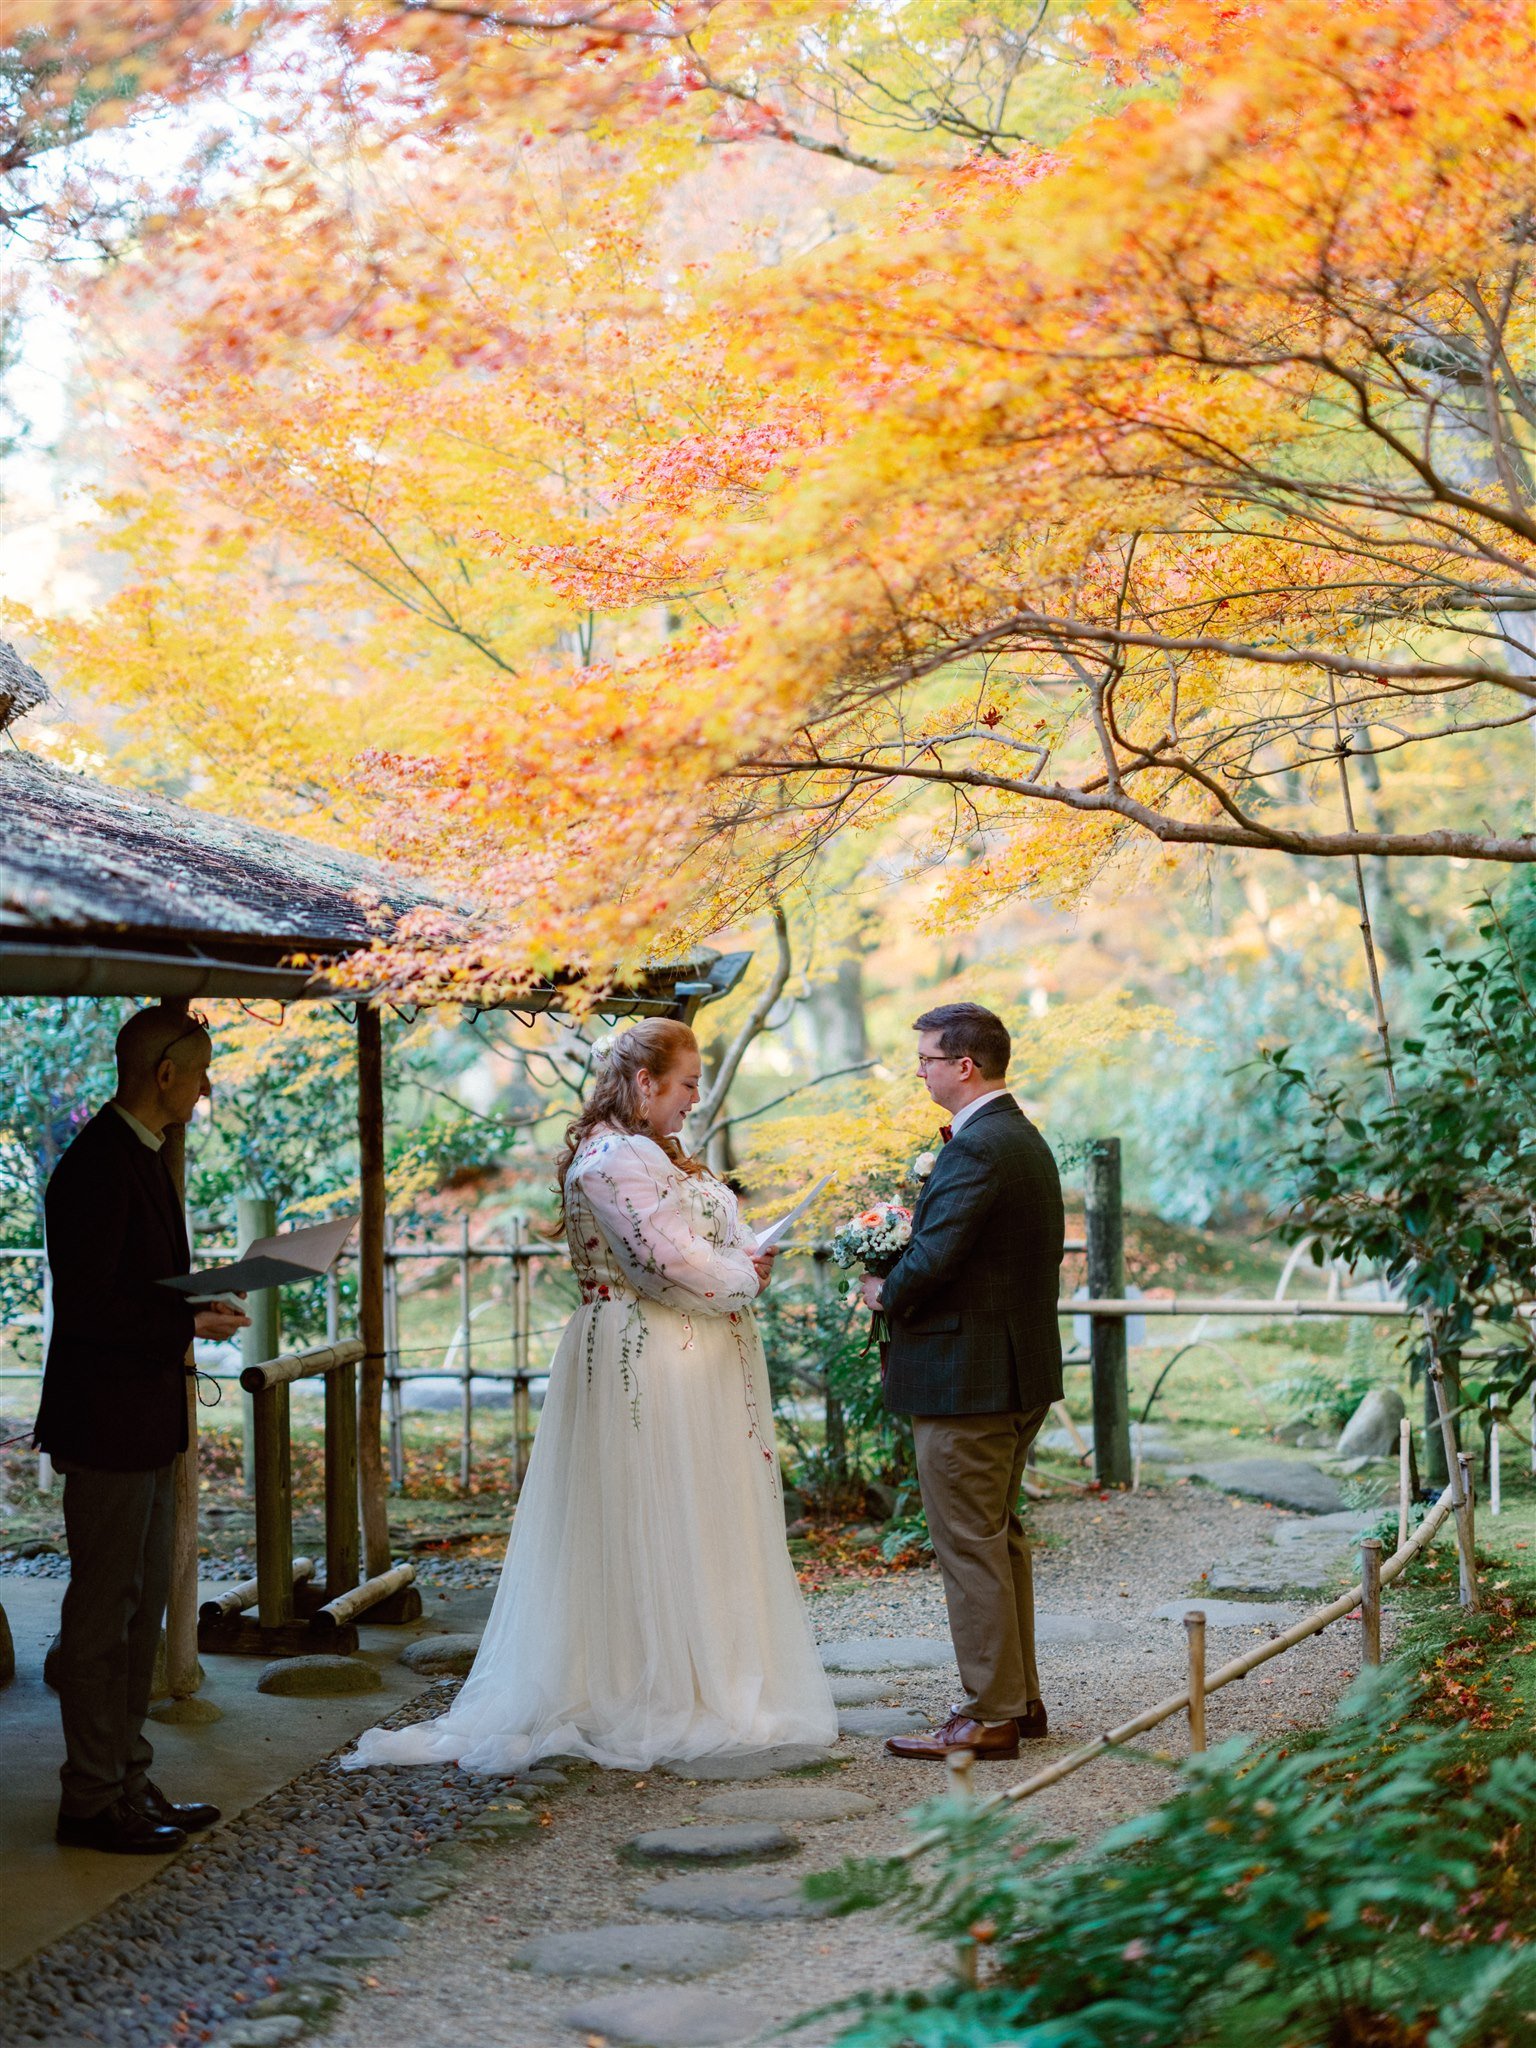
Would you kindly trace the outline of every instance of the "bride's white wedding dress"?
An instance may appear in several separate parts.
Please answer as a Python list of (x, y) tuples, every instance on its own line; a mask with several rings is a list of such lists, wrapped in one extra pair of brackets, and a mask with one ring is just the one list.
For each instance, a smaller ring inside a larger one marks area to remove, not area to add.
[(574, 1158), (565, 1183), (566, 1231), (583, 1301), (559, 1343), (496, 1599), (471, 1673), (446, 1716), (401, 1730), (369, 1730), (346, 1765), (457, 1763), (470, 1771), (505, 1772), (560, 1753), (630, 1770), (722, 1751), (834, 1742), (837, 1718), (788, 1555), (765, 1362), (751, 1307), (758, 1286), (734, 1196), (714, 1179), (683, 1174), (654, 1140), (606, 1128), (593, 1132)]

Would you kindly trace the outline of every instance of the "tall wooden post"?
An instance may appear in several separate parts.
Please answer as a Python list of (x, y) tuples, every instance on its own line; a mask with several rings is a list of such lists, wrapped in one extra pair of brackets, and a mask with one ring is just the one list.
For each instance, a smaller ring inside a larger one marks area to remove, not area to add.
[(259, 1584), (258, 1615), (262, 1628), (286, 1626), (296, 1618), (293, 1582), (292, 1505), (289, 1384), (285, 1382), (253, 1393), (257, 1575)]
[(357, 1016), (359, 1153), (360, 1157), (361, 1215), (359, 1239), (359, 1333), (364, 1346), (358, 1408), (359, 1473), (363, 1544), (368, 1577), (388, 1570), (391, 1552), (382, 1443), (382, 1414), (385, 1362), (384, 1244), (386, 1203), (381, 1019), (377, 1010), (360, 1003)]
[(531, 1342), (532, 1262), (527, 1253), (527, 1226), (521, 1213), (511, 1218), (510, 1234), (513, 1320), (512, 1337), (513, 1366), (512, 1475), (514, 1498), (519, 1497), (529, 1461), (532, 1434), (529, 1377)]
[[(189, 1446), (175, 1461), (173, 1480), (174, 1511), (171, 1576), (165, 1627), (166, 1685), (173, 1699), (189, 1702), (200, 1689), (204, 1677), (198, 1659), (198, 1407), (195, 1376), (189, 1371), (185, 1380)], [(168, 1126), (162, 1152), (179, 1198), (185, 1202), (185, 1132), (182, 1126)], [(200, 1702), (196, 1711), (199, 1719), (219, 1719), (221, 1711), (208, 1702)], [(185, 1359), (189, 1368), (194, 1362), (190, 1345)]]
[[(1096, 1477), (1103, 1487), (1130, 1487), (1133, 1477), (1130, 1436), (1127, 1331), (1125, 1317), (1090, 1317), (1090, 1352)], [(1087, 1285), (1090, 1298), (1119, 1299), (1124, 1297), (1124, 1244), (1120, 1142), (1117, 1137), (1089, 1141), (1086, 1168)]]
[[(245, 1304), (250, 1326), (239, 1333), (243, 1367), (249, 1367), (277, 1357), (280, 1350), (280, 1295), (276, 1287), (252, 1291)], [(276, 1204), (270, 1197), (254, 1195), (237, 1199), (237, 1237), (240, 1250), (256, 1239), (270, 1236), (276, 1232)], [(242, 1389), (241, 1396), (243, 1420), (242, 1466), (246, 1494), (253, 1495), (256, 1481), (254, 1396)]]

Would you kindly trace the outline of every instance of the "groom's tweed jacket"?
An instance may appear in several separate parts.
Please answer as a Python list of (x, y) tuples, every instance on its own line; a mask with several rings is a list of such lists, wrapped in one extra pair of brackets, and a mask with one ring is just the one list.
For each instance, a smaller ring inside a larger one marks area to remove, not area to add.
[(1055, 1160), (1045, 1140), (1011, 1098), (1002, 1096), (978, 1109), (941, 1150), (916, 1206), (912, 1238), (883, 1286), (883, 1301), (891, 1331), (884, 1386), (885, 1404), (892, 1412), (936, 1416), (1039, 1409), (1062, 1396), (1061, 1347), (1057, 1303), (1064, 1234), (1063, 1202)]

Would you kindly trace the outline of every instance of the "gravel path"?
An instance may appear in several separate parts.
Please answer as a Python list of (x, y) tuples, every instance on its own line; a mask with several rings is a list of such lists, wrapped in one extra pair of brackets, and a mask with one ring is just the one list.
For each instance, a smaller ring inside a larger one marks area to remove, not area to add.
[[(569, 2024), (571, 2010), (637, 1987), (632, 1978), (554, 1977), (513, 1968), (513, 1953), (527, 1938), (612, 1923), (683, 1928), (717, 1924), (646, 1911), (640, 1897), (673, 1872), (620, 1861), (619, 1848), (640, 1832), (717, 1819), (703, 1804), (729, 1788), (653, 1773), (642, 1779), (575, 1765), (560, 1783), (489, 1782), (438, 1768), (350, 1775), (323, 1764), (189, 1851), (155, 1880), (22, 1968), (4, 1985), (5, 2041), (100, 2042), (118, 2048), (160, 2048), (199, 2037), (228, 2048), (275, 2048), (329, 2015), (326, 2037), (342, 2048), (572, 2048), (596, 2030)], [(1053, 1735), (1015, 1763), (979, 1767), (982, 1790), (1003, 1785), (1183, 1684), (1183, 1627), (1153, 1610), (1188, 1598), (1232, 1551), (1264, 1545), (1280, 1518), (1270, 1509), (1185, 1485), (1135, 1496), (1087, 1497), (1037, 1509), (1037, 1604), (1046, 1618), (1040, 1659)], [(923, 1982), (945, 1966), (906, 1931), (869, 1916), (737, 1922), (739, 1959), (686, 1989), (744, 2002), (759, 2034), (862, 1986)], [(901, 1845), (907, 1810), (942, 1787), (939, 1768), (896, 1763), (875, 1736), (847, 1736), (820, 1775), (767, 1781), (865, 1794), (874, 1809), (847, 1819), (787, 1822), (796, 1853), (761, 1870), (793, 1874)], [(1210, 1738), (1311, 1725), (1324, 1718), (1358, 1666), (1358, 1633), (1340, 1626), (1210, 1701)], [(913, 1636), (948, 1642), (940, 1583), (932, 1570), (826, 1588), (812, 1598), (813, 1621), (821, 1641)], [(1117, 1754), (1031, 1801), (1030, 1818), (1049, 1833), (1088, 1836), (1160, 1795), (1168, 1779), (1156, 1763)], [(953, 1671), (931, 1668), (885, 1672), (868, 1681), (875, 1702), (939, 1717), (953, 1695)], [(1277, 1629), (1278, 1619), (1212, 1629), (1213, 1665)], [(451, 1684), (416, 1700), (401, 1719), (441, 1710)], [(1183, 1751), (1183, 1725), (1174, 1721), (1147, 1742)], [(818, 2048), (838, 2032), (828, 2019), (795, 2036)]]

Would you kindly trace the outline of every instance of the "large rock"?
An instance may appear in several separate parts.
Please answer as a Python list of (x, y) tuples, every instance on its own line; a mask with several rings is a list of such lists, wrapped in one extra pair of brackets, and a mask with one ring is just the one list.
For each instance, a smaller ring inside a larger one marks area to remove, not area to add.
[(481, 1639), (478, 1634), (443, 1634), (421, 1638), (400, 1652), (398, 1662), (418, 1675), (437, 1677), (466, 1676), (472, 1667)]
[(553, 1977), (622, 1976), (686, 1979), (708, 1975), (746, 1961), (751, 1952), (748, 1940), (731, 1928), (706, 1926), (606, 1924), (537, 1936), (512, 1950), (512, 1966)]
[(1398, 1455), (1400, 1426), (1406, 1415), (1405, 1401), (1397, 1388), (1374, 1388), (1366, 1394), (1340, 1435), (1334, 1454), (1340, 1459), (1377, 1458)]
[(749, 2039), (761, 2029), (758, 2007), (744, 1999), (686, 1987), (656, 1987), (628, 1991), (593, 2000), (563, 2015), (565, 2024), (584, 2034), (632, 2048), (722, 2048), (725, 2044)]
[(1308, 1514), (1331, 1514), (1345, 1510), (1347, 1503), (1336, 1481), (1311, 1464), (1274, 1458), (1257, 1458), (1221, 1462), (1193, 1467), (1193, 1475), (1212, 1487)]
[(382, 1690), (382, 1678), (374, 1666), (360, 1660), (338, 1655), (311, 1655), (282, 1660), (267, 1665), (258, 1677), (256, 1689), (261, 1693), (280, 1696), (313, 1697), (352, 1695)]

